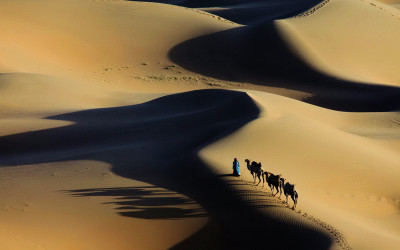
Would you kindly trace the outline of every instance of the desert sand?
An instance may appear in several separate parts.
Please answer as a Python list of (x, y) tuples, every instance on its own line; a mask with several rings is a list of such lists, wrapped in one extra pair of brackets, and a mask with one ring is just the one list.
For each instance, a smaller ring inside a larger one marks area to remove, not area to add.
[[(400, 58), (400, 2), (393, 0), (291, 0), (282, 2), (277, 0), (163, 1), (158, 2), (74, 0), (1, 0), (0, 8), (0, 249), (299, 249), (397, 249), (400, 244)], [(295, 184), (299, 195), (297, 207), (293, 210), (293, 200), (286, 204), (284, 194), (273, 196), (267, 184), (256, 185), (244, 162), (246, 158), (262, 163), (263, 169), (283, 177)], [(235, 157), (239, 159), (242, 176), (232, 176), (232, 162)]]

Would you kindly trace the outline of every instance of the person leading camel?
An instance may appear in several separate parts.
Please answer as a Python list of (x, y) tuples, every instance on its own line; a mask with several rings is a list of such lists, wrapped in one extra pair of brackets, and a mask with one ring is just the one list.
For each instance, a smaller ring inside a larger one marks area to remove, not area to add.
[(233, 175), (235, 176), (239, 176), (241, 175), (240, 170), (240, 165), (238, 160), (236, 159), (238, 158), (234, 158), (233, 165)]

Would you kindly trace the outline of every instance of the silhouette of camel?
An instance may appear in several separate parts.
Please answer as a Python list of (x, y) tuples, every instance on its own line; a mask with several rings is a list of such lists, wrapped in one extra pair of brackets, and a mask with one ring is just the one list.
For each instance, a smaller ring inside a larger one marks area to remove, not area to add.
[[(263, 170), (261, 162), (260, 163), (254, 162), (256, 161), (250, 162), (252, 161), (248, 159), (245, 159), (245, 161), (247, 165), (248, 170), (250, 171), (253, 177), (254, 181), (255, 184), (256, 180), (256, 177), (258, 177), (259, 181), (256, 185), (258, 186), (261, 181), (261, 178), (262, 176), (263, 184), (264, 187), (264, 181), (265, 183), (264, 176), (264, 170)], [(251, 162), (251, 164), (249, 163)]]
[[(179, 210), (158, 210), (151, 206), (152, 202), (163, 202), (167, 204), (184, 204), (188, 201), (168, 198), (155, 201), (149, 193), (149, 200), (140, 197), (143, 190), (136, 188), (105, 189), (100, 187), (94, 190), (70, 190), (66, 192), (78, 195), (113, 195), (128, 198), (117, 204), (116, 213), (124, 216), (141, 217), (147, 219), (155, 218), (175, 219), (199, 216), (206, 212), (210, 219), (206, 227), (182, 242), (178, 243), (172, 249), (192, 249), (198, 247), (211, 249), (258, 248), (266, 243), (262, 236), (254, 239), (254, 231), (277, 238), (287, 234), (294, 241), (287, 243), (287, 247), (302, 249), (328, 249), (332, 242), (330, 238), (311, 228), (298, 228), (287, 222), (261, 215), (257, 210), (249, 209), (247, 204), (237, 197), (197, 156), (199, 150), (211, 143), (233, 132), (259, 116), (260, 110), (250, 97), (244, 92), (220, 90), (200, 90), (166, 96), (141, 104), (129, 106), (88, 110), (48, 117), (45, 119), (53, 119), (71, 121), (71, 125), (5, 136), (0, 137), (0, 166), (9, 167), (27, 164), (52, 163), (63, 161), (90, 160), (105, 162), (110, 164), (114, 173), (121, 176), (148, 183), (154, 186), (180, 193), (199, 203), (205, 211)], [(143, 210), (138, 209), (138, 202), (145, 205)], [(235, 237), (239, 232), (242, 237)]]
[(294, 203), (293, 208), (294, 209), (296, 208), (298, 196), (298, 193), (295, 188), (295, 184), (291, 184), (288, 182), (284, 183), (285, 179), (283, 179), (283, 187), (284, 193), (286, 197), (286, 203), (289, 204), (288, 201), (288, 196), (290, 195)]
[[(282, 188), (281, 177), (280, 173), (279, 175), (275, 175), (269, 172), (265, 172), (265, 174), (266, 180), (271, 190), (271, 192), (273, 195), (274, 197), (279, 191), (280, 193), (280, 197), (282, 193)], [(275, 188), (277, 192), (274, 195), (273, 192), (274, 188)]]

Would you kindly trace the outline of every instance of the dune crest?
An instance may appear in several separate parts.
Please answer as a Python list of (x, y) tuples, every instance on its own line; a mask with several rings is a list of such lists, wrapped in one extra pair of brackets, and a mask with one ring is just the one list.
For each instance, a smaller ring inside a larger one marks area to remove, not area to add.
[[(386, 137), (387, 141), (396, 140), (396, 144), (388, 148), (384, 138), (390, 125), (393, 135), (400, 132), (399, 127), (394, 125), (391, 116), (386, 118), (378, 113), (360, 114), (346, 113), (327, 110), (286, 98), (265, 93), (252, 91), (247, 93), (257, 102), (261, 110), (260, 117), (245, 126), (237, 132), (207, 147), (200, 152), (200, 156), (219, 173), (229, 171), (228, 163), (232, 154), (242, 160), (240, 163), (244, 172), (244, 181), (253, 182), (243, 159), (248, 158), (262, 162), (264, 170), (277, 174), (282, 174), (290, 183), (295, 183), (300, 196), (298, 206), (301, 214), (313, 216), (332, 226), (342, 233), (351, 248), (358, 249), (375, 249), (381, 247), (394, 250), (400, 241), (399, 220), (399, 193), (400, 187), (396, 177), (399, 173), (400, 158), (398, 153), (399, 137)], [(377, 137), (358, 134), (378, 118), (383, 122), (374, 129)], [(386, 185), (376, 185), (371, 183), (371, 179), (382, 181)], [(390, 115), (398, 118), (399, 113), (394, 113)], [(274, 208), (267, 208), (271, 214)]]
[(95, 86), (102, 85), (132, 89), (145, 89), (146, 87), (139, 84), (136, 88), (135, 84), (148, 76), (157, 76), (168, 73), (165, 69), (174, 64), (166, 56), (169, 49), (174, 45), (185, 40), (239, 25), (221, 20), (210, 14), (203, 12), (170, 5), (121, 1), (99, 2), (74, 0), (57, 2), (50, 0), (31, 1), (18, 0), (1, 2), (2, 13), (0, 27), (2, 31), (0, 35), (0, 47), (4, 48), (0, 55), (0, 72), (19, 72), (54, 75), (87, 81), (94, 81)]
[[(400, 188), (398, 180), (400, 173), (400, 76), (398, 70), (400, 63), (400, 16), (394, 1), (352, 0), (250, 0), (225, 0), (213, 1), (191, 0), (117, 1), (77, 0), (1, 0), (0, 5), (0, 196), (0, 249), (257, 249), (261, 248), (320, 249), (397, 249), (400, 243)], [(281, 175), (296, 186), (300, 198), (295, 210), (269, 191), (269, 187), (255, 186), (244, 162), (246, 158), (261, 162), (266, 171)], [(232, 176), (232, 159), (237, 157), (243, 174), (239, 177)]]
[(398, 35), (400, 31), (400, 11), (389, 6), (372, 0), (352, 0), (348, 1), (336, 0), (330, 0), (321, 8), (307, 12), (299, 17), (306, 16), (306, 18), (295, 18), (277, 21), (280, 32), (286, 40), (302, 58), (315, 68), (329, 74), (351, 80), (396, 86), (400, 85), (400, 79), (397, 68), (400, 59), (400, 50), (398, 46), (400, 39)]

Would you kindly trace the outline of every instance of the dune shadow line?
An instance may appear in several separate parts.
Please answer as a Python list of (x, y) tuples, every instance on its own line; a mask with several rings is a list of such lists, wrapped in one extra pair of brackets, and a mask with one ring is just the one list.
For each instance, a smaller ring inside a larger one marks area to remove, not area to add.
[(170, 59), (177, 64), (186, 69), (207, 76), (228, 81), (246, 82), (258, 85), (288, 89), (309, 93), (313, 96), (304, 101), (308, 103), (334, 110), (358, 112), (368, 112), (391, 111), (400, 109), (400, 88), (388, 86), (342, 80), (319, 72), (307, 64), (295, 54), (282, 38), (273, 22), (269, 21), (253, 25), (234, 28), (195, 38), (176, 45), (169, 52)]
[[(77, 196), (111, 196), (115, 198), (116, 212), (123, 216), (147, 219), (165, 219), (169, 220), (204, 216), (205, 210), (211, 219), (205, 228), (175, 246), (176, 249), (194, 249), (200, 247), (204, 249), (263, 249), (266, 235), (271, 238), (278, 237), (292, 241), (287, 246), (295, 246), (299, 249), (327, 249), (331, 244), (330, 238), (310, 228), (295, 228), (285, 222), (263, 216), (256, 210), (249, 209), (248, 205), (240, 201), (198, 157), (197, 152), (207, 145), (230, 134), (258, 117), (261, 112), (254, 102), (245, 92), (212, 89), (194, 91), (166, 96), (141, 104), (131, 106), (88, 110), (48, 117), (46, 118), (71, 121), (72, 125), (0, 137), (0, 165), (7, 166), (81, 160), (91, 160), (109, 163), (112, 167), (112, 171), (118, 175), (143, 182), (184, 195), (199, 203), (204, 210), (191, 208), (188, 200), (174, 197), (170, 194), (157, 198), (154, 189), (138, 187), (105, 188), (74, 190), (64, 191)], [(236, 229), (242, 232), (242, 237), (237, 237)], [(253, 232), (249, 228), (254, 229), (257, 237), (255, 241)], [(158, 205), (165, 204), (165, 210)]]
[[(155, 2), (191, 8), (202, 8), (202, 10), (240, 24), (246, 24), (244, 25), (253, 24), (262, 21), (291, 17), (304, 12), (323, 0), (291, 0), (287, 1), (275, 0), (143, 0), (146, 2)], [(222, 8), (214, 8), (216, 7), (224, 7)], [(129, 0), (132, 1), (139, 1), (137, 0)]]
[[(258, 117), (259, 109), (248, 95), (242, 92), (223, 90), (199, 90), (165, 96), (139, 105), (111, 108), (94, 109), (47, 117), (46, 119), (70, 121), (75, 124), (67, 126), (23, 133), (0, 137), (0, 164), (9, 166), (27, 164), (34, 164), (74, 158), (78, 155), (82, 155), (81, 158), (94, 158), (107, 162), (118, 161), (117, 154), (121, 154), (130, 160), (126, 165), (147, 166), (156, 166), (161, 169), (172, 160), (179, 159), (187, 154), (231, 133), (248, 122)], [(116, 154), (102, 154), (101, 151), (112, 151)], [(87, 157), (83, 154), (93, 154)]]

